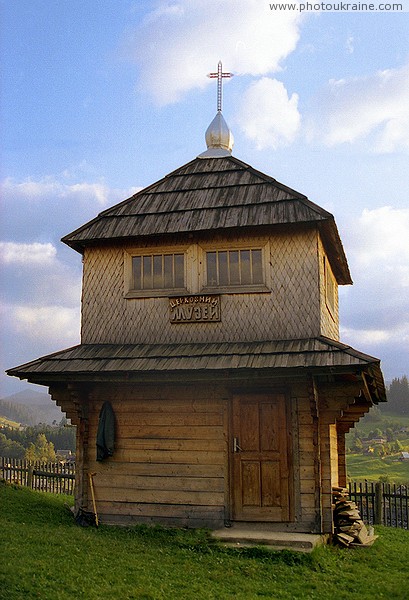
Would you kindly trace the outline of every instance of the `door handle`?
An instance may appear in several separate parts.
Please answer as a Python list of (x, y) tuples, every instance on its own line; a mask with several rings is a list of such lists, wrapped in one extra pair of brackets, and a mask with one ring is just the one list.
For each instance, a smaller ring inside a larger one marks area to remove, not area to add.
[(238, 439), (239, 438), (235, 437), (233, 439), (233, 452), (236, 453), (243, 451), (241, 450), (243, 449), (239, 446)]

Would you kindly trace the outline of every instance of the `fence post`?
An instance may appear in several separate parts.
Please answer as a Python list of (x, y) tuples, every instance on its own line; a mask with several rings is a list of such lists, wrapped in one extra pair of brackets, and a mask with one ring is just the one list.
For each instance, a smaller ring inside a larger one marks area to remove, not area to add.
[(33, 486), (33, 467), (30, 463), (28, 466), (27, 477), (27, 487), (29, 487), (31, 489)]
[(383, 487), (381, 482), (376, 482), (375, 485), (374, 511), (374, 524), (383, 525)]

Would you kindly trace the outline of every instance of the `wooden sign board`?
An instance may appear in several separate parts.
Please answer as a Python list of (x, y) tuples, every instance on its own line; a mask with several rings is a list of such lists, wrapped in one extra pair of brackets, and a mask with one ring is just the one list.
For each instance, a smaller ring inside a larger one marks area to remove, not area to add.
[(209, 322), (218, 322), (221, 320), (220, 307), (220, 296), (214, 295), (195, 295), (193, 296), (185, 296), (173, 298), (169, 298), (169, 311), (171, 323), (186, 323)]

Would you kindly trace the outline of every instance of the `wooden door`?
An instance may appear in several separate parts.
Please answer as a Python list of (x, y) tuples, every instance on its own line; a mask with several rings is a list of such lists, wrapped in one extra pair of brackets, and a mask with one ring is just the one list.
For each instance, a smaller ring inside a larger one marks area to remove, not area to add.
[(272, 521), (283, 522), (289, 520), (289, 482), (285, 398), (283, 394), (246, 394), (233, 397), (232, 434), (231, 444), (233, 467), (232, 471), (233, 489), (233, 520), (252, 521)]

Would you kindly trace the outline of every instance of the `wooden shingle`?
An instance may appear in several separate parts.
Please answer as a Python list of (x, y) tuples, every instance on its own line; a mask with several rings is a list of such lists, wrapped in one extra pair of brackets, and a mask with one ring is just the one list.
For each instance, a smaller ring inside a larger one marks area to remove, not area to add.
[(156, 373), (214, 371), (274, 370), (277, 374), (281, 369), (299, 371), (309, 370), (319, 372), (331, 367), (333, 372), (345, 373), (350, 372), (370, 371), (376, 390), (381, 390), (380, 400), (384, 399), (382, 395), (383, 381), (378, 359), (360, 352), (344, 344), (322, 337), (316, 338), (293, 340), (277, 340), (261, 342), (166, 344), (83, 344), (43, 357), (29, 363), (11, 369), (6, 373), (34, 382), (68, 379), (79, 374), (90, 377), (97, 375), (108, 377), (113, 374), (126, 374), (137, 378), (140, 373)]
[(223, 158), (197, 158), (119, 204), (100, 213), (96, 218), (64, 237), (62, 241), (81, 253), (86, 246), (98, 244), (173, 234), (188, 234), (260, 227), (267, 228), (279, 225), (293, 226), (307, 224), (319, 227), (338, 284), (352, 284), (347, 262), (333, 215), (312, 202), (304, 195), (280, 183), (230, 155)]

